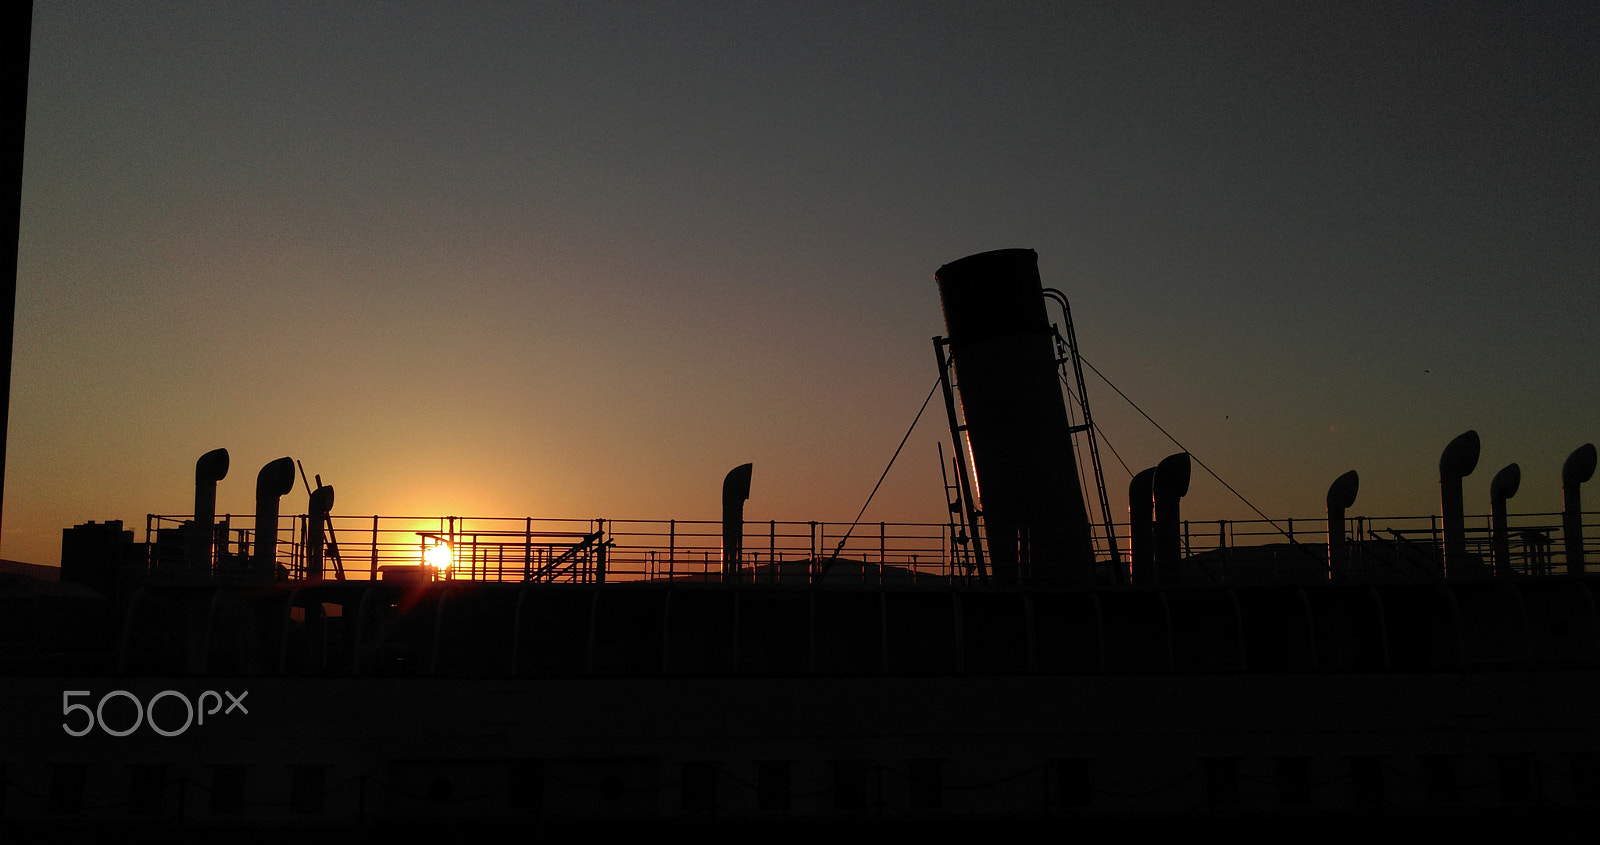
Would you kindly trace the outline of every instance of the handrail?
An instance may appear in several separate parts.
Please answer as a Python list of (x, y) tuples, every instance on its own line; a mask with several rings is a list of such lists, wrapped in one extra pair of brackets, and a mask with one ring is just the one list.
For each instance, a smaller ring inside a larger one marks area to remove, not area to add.
[[(378, 580), (395, 567), (419, 571), (427, 536), (449, 542), (456, 559), (447, 573), (433, 575), (458, 580), (523, 581), (645, 581), (722, 580), (721, 522), (714, 520), (630, 520), (332, 515), (349, 579)], [(1326, 520), (1294, 519), (1274, 524), (1264, 520), (1184, 521), (1181, 526), (1185, 563), (1206, 583), (1227, 583), (1272, 569), (1305, 577), (1325, 564)], [(946, 523), (878, 523), (859, 526), (837, 555), (850, 565), (846, 581), (965, 583), (971, 576), (960, 564)], [(1349, 517), (1352, 571), (1340, 573), (1340, 579), (1435, 577), (1438, 541), (1434, 517)], [(757, 583), (792, 581), (787, 573), (829, 556), (847, 526), (843, 521), (746, 521), (741, 580)], [(189, 572), (183, 549), (189, 515), (149, 515), (145, 551), (148, 569), (176, 577), (229, 577), (246, 571), (255, 539), (245, 520), (219, 514), (209, 572)], [(1506, 575), (1565, 573), (1565, 557), (1554, 549), (1563, 530), (1558, 512), (1509, 515), (1511, 562)], [(283, 514), (278, 523), (276, 579), (302, 579), (306, 554), (303, 516)], [(1489, 560), (1489, 516), (1469, 516), (1466, 538), (1468, 553)], [(1600, 512), (1583, 514), (1587, 565), (1600, 568)], [(1403, 550), (1407, 571), (1395, 571), (1384, 549), (1390, 545)], [(1264, 552), (1284, 544), (1280, 524), (1287, 524), (1296, 549)], [(1096, 569), (1111, 572), (1109, 550), (1101, 550)], [(1128, 525), (1115, 525), (1119, 539), (1126, 540)]]

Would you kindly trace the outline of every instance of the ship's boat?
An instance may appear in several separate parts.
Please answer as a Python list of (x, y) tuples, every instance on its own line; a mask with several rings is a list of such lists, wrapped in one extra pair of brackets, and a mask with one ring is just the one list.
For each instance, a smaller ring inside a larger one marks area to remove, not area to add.
[[(6, 651), (0, 654), (0, 824), (13, 831), (200, 831), (204, 835), (402, 834), (429, 828), (515, 834), (586, 824), (809, 825), (807, 831), (873, 825), (979, 832), (1044, 824), (1079, 832), (1153, 821), (1229, 825), (1414, 816), (1440, 821), (1581, 816), (1600, 806), (1600, 615), (1586, 566), (1579, 486), (1594, 473), (1592, 445), (1568, 459), (1561, 524), (1511, 532), (1504, 507), (1518, 485), (1514, 466), (1495, 480), (1489, 532), (1466, 530), (1459, 481), (1477, 464), (1477, 435), (1462, 435), (1441, 456), (1442, 517), (1417, 533), (1347, 521), (1358, 483), (1352, 472), (1332, 484), (1326, 529), (1268, 544), (1202, 543), (1178, 514), (1191, 466), (1182, 452), (1133, 477), (1127, 524), (1113, 528), (1104, 490), (1080, 487), (1070, 433), (1093, 434), (1089, 421), (1073, 424), (1060, 385), (1063, 363), (1032, 250), (1006, 250), (967, 257), (938, 270), (949, 337), (936, 339), (955, 450), (949, 526), (835, 527), (744, 522), (751, 465), (730, 472), (721, 523), (438, 522), (430, 527), (336, 524), (332, 489), (318, 482), (304, 515), (281, 519), (278, 501), (295, 486), (293, 461), (271, 461), (258, 475), (255, 529), (236, 529), (213, 508), (229, 459), (221, 449), (197, 461), (195, 513), (149, 525), (143, 544), (114, 522), (65, 531), (61, 585), (2, 580)], [(436, 547), (455, 555), (449, 567), (423, 560)]]

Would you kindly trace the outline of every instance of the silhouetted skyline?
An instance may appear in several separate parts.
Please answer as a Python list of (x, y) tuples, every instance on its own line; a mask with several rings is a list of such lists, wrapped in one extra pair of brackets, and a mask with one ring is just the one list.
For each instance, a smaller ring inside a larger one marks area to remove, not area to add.
[[(856, 512), (937, 375), (929, 338), (944, 331), (932, 271), (967, 254), (1012, 246), (1037, 249), (1044, 282), (1070, 297), (1084, 356), (1270, 516), (1317, 516), (1329, 482), (1349, 468), (1362, 473), (1354, 515), (1437, 512), (1439, 451), (1462, 430), (1480, 431), (1484, 456), (1465, 486), (1468, 512), (1487, 512), (1489, 478), (1512, 460), (1523, 466), (1515, 512), (1559, 509), (1559, 464), (1574, 447), (1600, 438), (1594, 281), (1600, 277), (1600, 59), (1593, 5), (1284, 7), (1272, 4), (871, 5), (276, 6), (88, 6), (36, 3), (2, 555), (54, 564), (65, 526), (188, 511), (194, 458), (226, 446), (237, 468), (219, 489), (218, 512), (248, 513), (255, 469), (289, 454), (339, 489), (338, 513), (715, 519), (721, 478), (736, 464), (755, 464), (746, 518), (847, 520)], [(938, 522), (945, 510), (933, 443), (949, 434), (926, 416), (866, 518)], [(1176, 450), (1094, 379), (1090, 394), (1108, 441), (1137, 471)], [(1185, 510), (1196, 518), (1249, 517), (1248, 510), (1198, 472)], [(1108, 483), (1125, 492), (1127, 476), (1108, 453)]]

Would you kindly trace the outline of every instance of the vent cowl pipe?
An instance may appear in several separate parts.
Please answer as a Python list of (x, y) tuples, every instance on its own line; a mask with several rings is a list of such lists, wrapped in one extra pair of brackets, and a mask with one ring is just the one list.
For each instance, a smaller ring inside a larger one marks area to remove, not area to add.
[(1563, 491), (1563, 518), (1564, 538), (1569, 575), (1582, 575), (1585, 569), (1581, 495), (1580, 486), (1592, 478), (1596, 469), (1597, 457), (1596, 447), (1591, 443), (1582, 446), (1572, 452), (1564, 462), (1562, 471)]
[(1129, 508), (1130, 526), (1129, 531), (1131, 578), (1134, 584), (1154, 584), (1156, 555), (1155, 548), (1154, 502), (1153, 486), (1157, 468), (1151, 467), (1139, 472), (1132, 477), (1129, 487)]
[(256, 490), (255, 540), (254, 568), (261, 573), (274, 573), (276, 564), (277, 528), (280, 498), (292, 490), (296, 476), (293, 458), (283, 457), (264, 465), (258, 474)]
[(323, 577), (323, 566), (327, 521), (334, 503), (334, 487), (327, 485), (321, 485), (319, 476), (319, 485), (309, 496), (306, 550), (306, 578), (315, 580)]
[(1451, 567), (1459, 567), (1463, 573), (1467, 567), (1463, 490), (1462, 480), (1474, 471), (1480, 454), (1479, 434), (1473, 429), (1458, 436), (1449, 443), (1441, 455), (1439, 464), (1444, 545), (1444, 571), (1447, 575)]
[(1164, 459), (1156, 466), (1152, 486), (1156, 563), (1159, 580), (1165, 584), (1177, 584), (1181, 579), (1181, 566), (1182, 556), (1180, 499), (1188, 493), (1191, 477), (1191, 461), (1188, 452), (1179, 452)]
[(753, 464), (747, 463), (732, 469), (725, 477), (722, 489), (722, 531), (723, 535), (722, 552), (722, 575), (724, 582), (736, 581), (740, 568), (742, 552), (744, 502), (748, 499), (753, 468)]
[(1342, 573), (1347, 569), (1345, 522), (1346, 510), (1354, 504), (1359, 488), (1359, 476), (1355, 470), (1350, 470), (1338, 477), (1329, 487), (1326, 498), (1327, 520), (1327, 554), (1330, 579), (1335, 572)]
[(224, 447), (205, 452), (196, 462), (193, 518), (190, 537), (185, 546), (189, 572), (196, 573), (208, 571), (211, 563), (214, 535), (216, 491), (217, 484), (226, 477), (229, 467), (229, 454)]
[(1520, 466), (1513, 462), (1501, 469), (1493, 478), (1490, 485), (1491, 517), (1491, 545), (1495, 575), (1500, 576), (1511, 574), (1510, 561), (1507, 501), (1516, 494), (1520, 485)]

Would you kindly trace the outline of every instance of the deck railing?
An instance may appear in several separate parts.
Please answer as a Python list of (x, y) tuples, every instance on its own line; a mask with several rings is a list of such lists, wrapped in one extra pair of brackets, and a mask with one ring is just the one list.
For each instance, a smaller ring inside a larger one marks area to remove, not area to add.
[[(323, 577), (354, 579), (414, 576), (470, 580), (580, 582), (650, 580), (722, 580), (722, 523), (710, 520), (588, 520), (476, 517), (333, 516), (330, 544), (322, 559)], [(849, 523), (770, 521), (745, 523), (740, 581), (760, 583), (806, 579), (810, 570), (834, 558), (828, 579), (943, 578), (950, 574), (951, 555), (948, 525), (880, 522), (856, 525), (841, 548)], [(150, 515), (146, 532), (152, 570), (183, 571), (188, 515)], [(252, 519), (220, 515), (212, 561), (213, 573), (247, 569), (255, 543)], [(306, 515), (280, 517), (275, 562), (281, 577), (304, 578), (309, 564)], [(429, 561), (428, 549), (442, 545), (450, 551), (445, 567)]]
[[(338, 515), (331, 517), (321, 564), (322, 577), (364, 581), (391, 578), (592, 583), (606, 581), (723, 581), (722, 524), (712, 520), (640, 520)], [(1346, 559), (1328, 566), (1326, 519), (1182, 521), (1181, 541), (1187, 580), (1222, 583), (1242, 577), (1283, 576), (1392, 580), (1399, 578), (1465, 577), (1464, 565), (1448, 572), (1443, 562), (1443, 527), (1440, 517), (1355, 517), (1346, 520)], [(943, 582), (972, 575), (970, 548), (954, 540), (947, 524), (878, 522), (858, 524), (771, 520), (745, 522), (738, 580), (744, 583), (801, 583), (826, 569), (828, 582)], [(1561, 513), (1529, 513), (1509, 516), (1509, 563), (1494, 575), (1534, 575), (1566, 573), (1566, 554)], [(152, 571), (186, 574), (187, 515), (149, 515), (145, 537)], [(219, 516), (208, 574), (248, 572), (255, 541), (251, 517)], [(304, 579), (317, 563), (307, 546), (308, 516), (279, 518), (275, 562), (276, 578)], [(1484, 562), (1469, 574), (1478, 576), (1492, 559), (1489, 516), (1468, 516), (1465, 535), (1468, 555)], [(1585, 570), (1600, 570), (1600, 511), (1583, 513)], [(1113, 582), (1109, 553), (1099, 549), (1096, 575)], [(1123, 566), (1127, 566), (1128, 525), (1116, 525)], [(448, 564), (442, 565), (428, 551), (437, 545), (449, 549)]]

